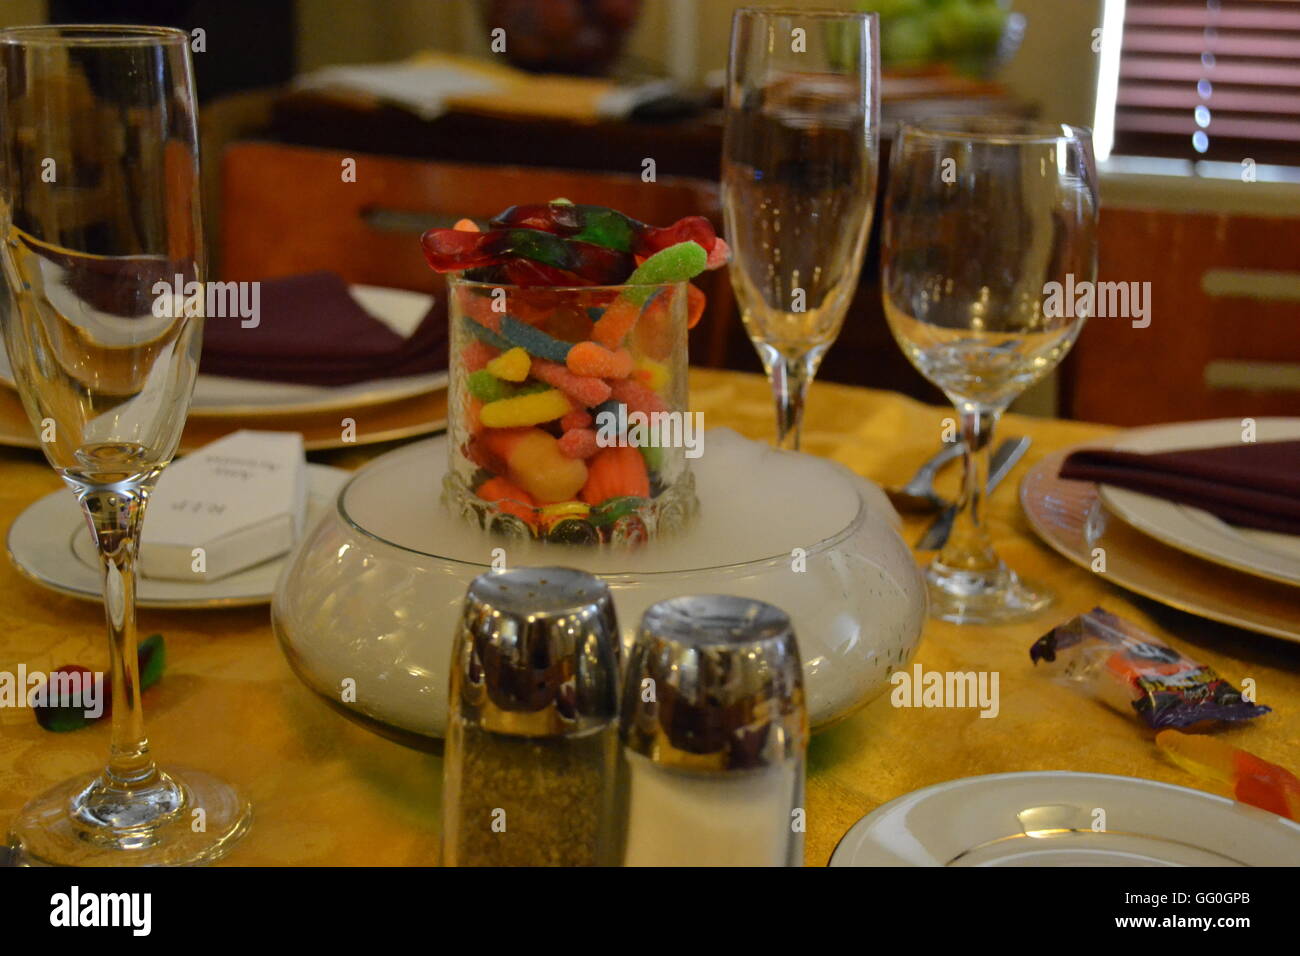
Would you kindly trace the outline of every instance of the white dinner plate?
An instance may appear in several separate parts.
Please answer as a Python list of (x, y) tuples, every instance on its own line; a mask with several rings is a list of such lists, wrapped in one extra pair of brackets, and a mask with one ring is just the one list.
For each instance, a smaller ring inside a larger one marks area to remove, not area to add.
[[(1236, 570), (1290, 584), (1300, 584), (1300, 536), (1234, 526), (1199, 508), (1108, 485), (1101, 484), (1100, 497), (1107, 508), (1130, 525), (1175, 548)], [(1218, 447), (1242, 441), (1242, 421), (1238, 418), (1139, 428), (1122, 434), (1113, 445), (1118, 450), (1147, 453)], [(1258, 442), (1300, 439), (1300, 418), (1261, 418), (1256, 421), (1256, 438)]]
[(918, 790), (883, 805), (850, 828), (833, 853), (829, 866), (1300, 866), (1300, 824), (1226, 798), (1175, 785), (1130, 777), (1062, 771), (1046, 771), (966, 777)]
[[(370, 381), (335, 387), (262, 381), (201, 374), (197, 376), (192, 404), (189, 413), (193, 417), (216, 417), (305, 414), (360, 407), (394, 401), (445, 387), (449, 378), (444, 370), (420, 375)], [(404, 290), (353, 284), (349, 291), (365, 310), (403, 337), (409, 336), (427, 313), (433, 300), (430, 295)], [(11, 367), (0, 340), (0, 381), (13, 388)]]
[[(61, 490), (41, 498), (23, 511), (11, 525), (7, 540), (8, 555), (20, 573), (36, 583), (60, 593), (97, 602), (103, 600), (98, 560), (85, 522), (71, 491)], [(195, 609), (246, 606), (269, 603), (286, 555), (210, 582), (190, 582), (137, 577), (137, 605), (144, 608)], [(347, 470), (308, 463), (309, 493), (307, 529), (334, 506), (339, 490), (352, 474)]]

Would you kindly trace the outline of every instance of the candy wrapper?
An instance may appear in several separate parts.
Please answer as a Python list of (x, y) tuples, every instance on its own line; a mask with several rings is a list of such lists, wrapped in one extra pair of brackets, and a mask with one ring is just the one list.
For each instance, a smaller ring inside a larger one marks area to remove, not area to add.
[(1128, 622), (1098, 607), (1052, 630), (1029, 649), (1033, 663), (1045, 662), (1056, 679), (1086, 694), (1099, 698), (1122, 712), (1135, 711), (1151, 728), (1181, 728), (1208, 721), (1241, 721), (1267, 714), (1271, 708), (1244, 700), (1240, 692), (1209, 667), (1202, 665)]

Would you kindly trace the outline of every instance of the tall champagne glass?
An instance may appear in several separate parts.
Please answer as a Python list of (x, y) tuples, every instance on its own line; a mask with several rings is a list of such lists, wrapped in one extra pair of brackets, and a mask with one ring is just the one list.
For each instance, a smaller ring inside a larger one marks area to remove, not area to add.
[(112, 729), (108, 766), (61, 784), (28, 804), (12, 823), (11, 846), (25, 863), (85, 865), (184, 864), (213, 861), (247, 829), (251, 808), (235, 789), (203, 772), (157, 767), (150, 755), (142, 718), (136, 641), (134, 572), (144, 508), (158, 477), (177, 449), (192, 393), (201, 337), (203, 295), (197, 294), (205, 266), (200, 223), (196, 108), (188, 36), (181, 31), (147, 27), (53, 26), (0, 30), (0, 221), (3, 265), (14, 301), (3, 317), (4, 340), (19, 394), (46, 456), (81, 505), (100, 553), (109, 644)]
[(986, 525), (983, 500), (989, 447), (998, 417), (1019, 393), (1051, 371), (1070, 349), (1091, 309), (1086, 297), (1062, 305), (1062, 290), (1090, 287), (1096, 272), (1097, 183), (1090, 133), (1085, 129), (988, 117), (933, 121), (921, 126), (903, 126), (894, 143), (885, 202), (882, 253), (884, 310), (892, 333), (915, 368), (943, 390), (956, 409), (965, 445), (965, 476), (961, 507), (948, 542), (927, 569), (933, 615), (956, 623), (999, 623), (1032, 616), (1051, 603), (1050, 591), (1022, 581), (995, 555)]
[(837, 338), (856, 287), (873, 215), (878, 167), (878, 99), (879, 71), (876, 15), (758, 8), (738, 10), (733, 18), (727, 87), (722, 186), (727, 233), (734, 254), (730, 270), (745, 327), (766, 369), (776, 400), (778, 445), (798, 450), (806, 392), (827, 349)]

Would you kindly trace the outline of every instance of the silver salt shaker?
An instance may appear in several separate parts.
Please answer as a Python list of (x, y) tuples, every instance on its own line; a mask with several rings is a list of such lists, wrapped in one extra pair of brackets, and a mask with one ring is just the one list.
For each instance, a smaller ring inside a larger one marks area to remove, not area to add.
[(453, 648), (444, 767), (442, 859), (445, 866), (616, 865), (619, 857), (616, 793), (619, 632), (608, 586), (589, 574), (565, 568), (522, 568), (479, 576), (469, 586)]
[(763, 602), (737, 596), (686, 596), (654, 604), (645, 612), (628, 662), (623, 691), (620, 732), (627, 784), (624, 864), (790, 866), (802, 864), (804, 774), (808, 727), (800, 659), (792, 624), (784, 611)]

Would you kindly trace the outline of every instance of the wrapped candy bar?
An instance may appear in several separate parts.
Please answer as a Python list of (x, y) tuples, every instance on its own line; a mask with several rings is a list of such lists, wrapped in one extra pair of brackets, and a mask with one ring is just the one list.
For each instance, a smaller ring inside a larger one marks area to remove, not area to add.
[(1245, 700), (1240, 692), (1209, 667), (1199, 663), (1119, 617), (1098, 607), (1053, 629), (1029, 648), (1033, 663), (1043, 662), (1054, 677), (1075, 689), (1106, 702), (1121, 712), (1136, 712), (1151, 728), (1182, 728), (1208, 721), (1243, 721), (1270, 712), (1270, 708)]

